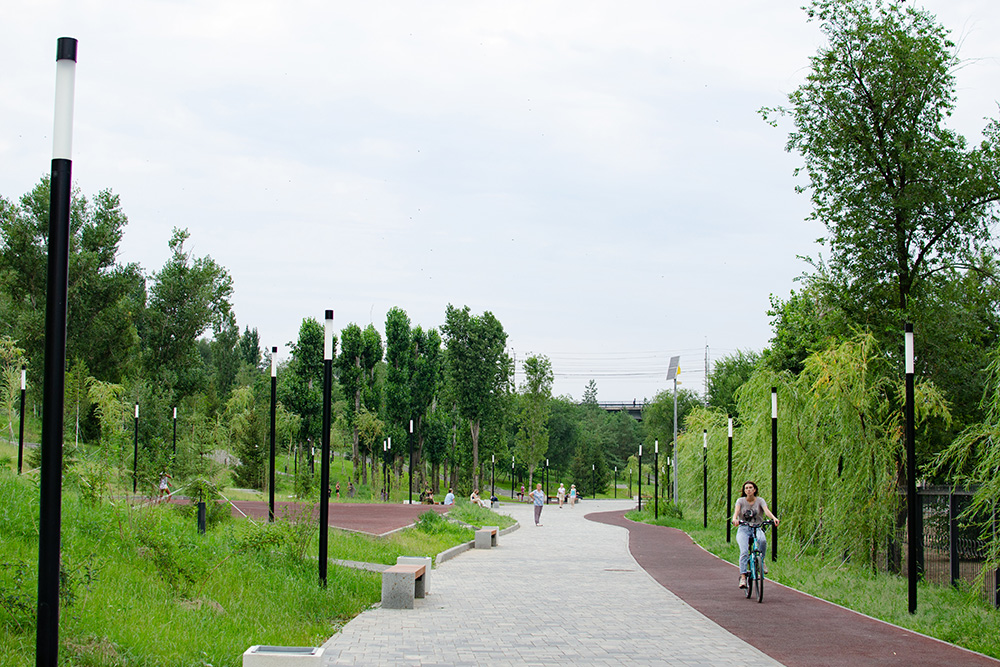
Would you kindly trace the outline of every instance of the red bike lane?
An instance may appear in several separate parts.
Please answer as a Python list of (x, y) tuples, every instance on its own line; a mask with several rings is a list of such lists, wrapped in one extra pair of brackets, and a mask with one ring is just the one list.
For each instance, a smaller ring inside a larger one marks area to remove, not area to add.
[(789, 667), (812, 666), (898, 665), (936, 667), (943, 665), (1000, 667), (1000, 661), (860, 614), (770, 581), (765, 583), (763, 604), (745, 598), (744, 592), (737, 587), (738, 569), (696, 546), (685, 533), (676, 529), (625, 520), (623, 510), (585, 515), (588, 520), (624, 527), (629, 531), (629, 549), (639, 565), (659, 583), (692, 607), (733, 634)]

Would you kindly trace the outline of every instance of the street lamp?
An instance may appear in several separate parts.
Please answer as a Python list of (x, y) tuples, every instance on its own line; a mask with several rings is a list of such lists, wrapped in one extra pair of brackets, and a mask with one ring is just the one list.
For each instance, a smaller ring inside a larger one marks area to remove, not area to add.
[(918, 574), (917, 541), (919, 537), (917, 531), (919, 506), (916, 491), (915, 442), (914, 431), (914, 336), (912, 323), (905, 323), (904, 330), (905, 374), (905, 421), (908, 523), (907, 527), (908, 543), (908, 610), (910, 614), (915, 614), (917, 606), (917, 578)]
[(137, 471), (138, 449), (138, 435), (139, 413), (139, 405), (136, 401), (134, 411), (134, 448), (133, 471), (133, 493), (137, 494)]
[(26, 392), (26, 370), (24, 364), (21, 367), (21, 379), (20, 410), (19, 435), (18, 458), (18, 474), (20, 475), (22, 471), (23, 455), (24, 433), (25, 400)]
[(641, 512), (642, 510), (642, 487), (641, 480), (642, 476), (641, 472), (642, 460), (642, 445), (640, 442), (638, 452), (638, 471), (637, 475), (638, 481), (638, 511)]
[(514, 485), (515, 465), (515, 458), (512, 454), (511, 469), (511, 499), (514, 500), (514, 489), (515, 483)]
[[(327, 549), (328, 545), (330, 485), (329, 475), (332, 398), (332, 372), (334, 337), (333, 323), (334, 319), (334, 311), (329, 309), (325, 311), (324, 338), (322, 429), (321, 448), (321, 472), (319, 518), (320, 522), (319, 550), (318, 554), (320, 587), (327, 588)], [(272, 347), (272, 366), (274, 356)]]
[[(409, 421), (409, 472), (408, 476), (409, 504), (412, 504), (412, 489), (413, 467), (413, 432), (414, 426), (413, 421), (411, 418)], [(436, 478), (435, 483), (436, 485)]]
[(269, 456), (269, 511), (268, 518), (269, 522), (274, 522), (275, 496), (276, 432), (276, 399), (277, 377), (277, 346), (271, 346), (271, 381), (270, 422), (269, 443), (270, 447)]
[(492, 498), (495, 497), (495, 454), (491, 454), (491, 505), (492, 503)]
[(617, 466), (615, 466), (614, 471), (615, 476), (614, 491), (614, 498), (617, 499), (617, 476), (618, 470)]
[(703, 429), (703, 528), (707, 528), (707, 429)]
[[(778, 511), (778, 485), (777, 478), (778, 456), (777, 444), (778, 426), (778, 406), (777, 387), (772, 387), (771, 392), (772, 422), (771, 473), (772, 490), (771, 491), (771, 509), (776, 515)], [(776, 562), (778, 549), (777, 538), (777, 526), (772, 526), (772, 538), (770, 547), (772, 559), (772, 562)]]
[(658, 464), (658, 439), (654, 439), (654, 518), (658, 519), (658, 471), (659, 473)]
[[(732, 462), (733, 440), (733, 420), (730, 416), (728, 420), (728, 445), (727, 468), (727, 493), (726, 510), (732, 506)], [(731, 543), (731, 521), (726, 520), (727, 532), (727, 543)]]

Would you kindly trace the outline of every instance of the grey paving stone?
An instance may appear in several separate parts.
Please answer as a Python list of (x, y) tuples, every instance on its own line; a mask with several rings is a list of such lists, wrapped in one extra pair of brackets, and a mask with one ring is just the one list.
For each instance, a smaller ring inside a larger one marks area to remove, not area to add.
[(327, 641), (327, 665), (549, 665), (574, 663), (584, 665), (651, 665), (774, 666), (780, 664), (721, 628), (658, 584), (638, 566), (627, 549), (627, 530), (584, 520), (584, 514), (632, 506), (629, 501), (583, 501), (572, 511), (561, 511), (549, 505), (542, 512), (542, 527), (534, 526), (530, 504), (503, 504), (499, 510), (519, 520), (522, 529), (507, 534), (497, 548), (466, 551), (434, 570), (434, 592), (405, 610), (377, 608), (363, 612)]

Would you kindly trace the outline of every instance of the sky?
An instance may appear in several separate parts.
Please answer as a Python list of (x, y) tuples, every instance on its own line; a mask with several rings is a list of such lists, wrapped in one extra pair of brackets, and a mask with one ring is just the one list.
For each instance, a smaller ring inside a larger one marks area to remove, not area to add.
[[(796, 0), (642, 1), (410, 1), (358, 2), (33, 0), (7, 3), (0, 28), (0, 196), (13, 200), (30, 190), (51, 169), (56, 40), (63, 35), (79, 39), (74, 116), (73, 180), (87, 197), (107, 188), (119, 195), (128, 220), (119, 261), (139, 263), (148, 276), (164, 265), (172, 228), (189, 229), (188, 251), (226, 266), (234, 281), (233, 304), (239, 326), (258, 329), (262, 347), (277, 346), (284, 360), (303, 320), (334, 310), (337, 331), (351, 323), (383, 329), (388, 309), (402, 307), (414, 326), (440, 327), (448, 304), (493, 313), (504, 326), (520, 384), (527, 355), (545, 354), (554, 365), (554, 393), (579, 399), (592, 378), (602, 401), (641, 401), (673, 387), (665, 378), (670, 356), (680, 356), (682, 387), (702, 392), (706, 363), (741, 350), (761, 351), (770, 340), (769, 296), (786, 297), (808, 266), (799, 256), (818, 256), (822, 225), (809, 221), (809, 195), (795, 193), (800, 157), (783, 150), (791, 124), (766, 125), (757, 110), (786, 103), (824, 39)], [(935, 0), (922, 3), (950, 30), (965, 64), (957, 71), (958, 107), (949, 124), (975, 143), (1000, 98), (1000, 4), (990, 0)]]

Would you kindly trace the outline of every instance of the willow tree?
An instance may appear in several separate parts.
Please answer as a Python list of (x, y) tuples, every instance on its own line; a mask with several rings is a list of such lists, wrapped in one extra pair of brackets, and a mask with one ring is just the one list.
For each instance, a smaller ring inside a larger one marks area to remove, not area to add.
[(995, 221), (1000, 188), (997, 181), (1000, 128), (995, 120), (987, 126), (981, 146), (969, 149), (964, 137), (944, 126), (955, 105), (955, 68), (960, 64), (947, 30), (929, 13), (906, 3), (887, 0), (813, 0), (806, 9), (809, 20), (818, 22), (829, 43), (811, 58), (811, 68), (804, 83), (789, 96), (790, 107), (762, 110), (766, 120), (780, 113), (791, 117), (796, 129), (788, 136), (787, 151), (801, 153), (813, 207), (811, 218), (826, 225), (831, 269), (851, 291), (853, 300), (871, 318), (880, 319), (885, 327), (896, 331), (921, 283), (933, 273), (954, 267), (976, 268), (983, 252), (992, 249), (990, 228)]
[(964, 513), (963, 518), (967, 523), (978, 527), (981, 538), (987, 543), (987, 558), (979, 573), (980, 583), (987, 572), (991, 572), (1000, 566), (1000, 538), (995, 520), (996, 509), (1000, 504), (1000, 349), (993, 351), (992, 360), (987, 370), (987, 387), (982, 400), (986, 415), (983, 421), (964, 430), (951, 446), (940, 454), (935, 463), (936, 470), (947, 470), (955, 482), (973, 485), (976, 489), (971, 503)]
[[(778, 387), (778, 466), (779, 504), (776, 512), (782, 519), (782, 530), (802, 545), (812, 544), (828, 555), (873, 565), (895, 531), (900, 501), (897, 466), (903, 447), (902, 378), (890, 379), (891, 361), (867, 332), (807, 357), (801, 374), (776, 373), (762, 365), (736, 395), (742, 423), (734, 436), (734, 488), (748, 478), (757, 482), (763, 498), (771, 499), (771, 387)], [(934, 419), (949, 419), (948, 407), (941, 393), (928, 381), (916, 382), (916, 417), (921, 428)], [(848, 528), (853, 538), (845, 542), (842, 537)]]

